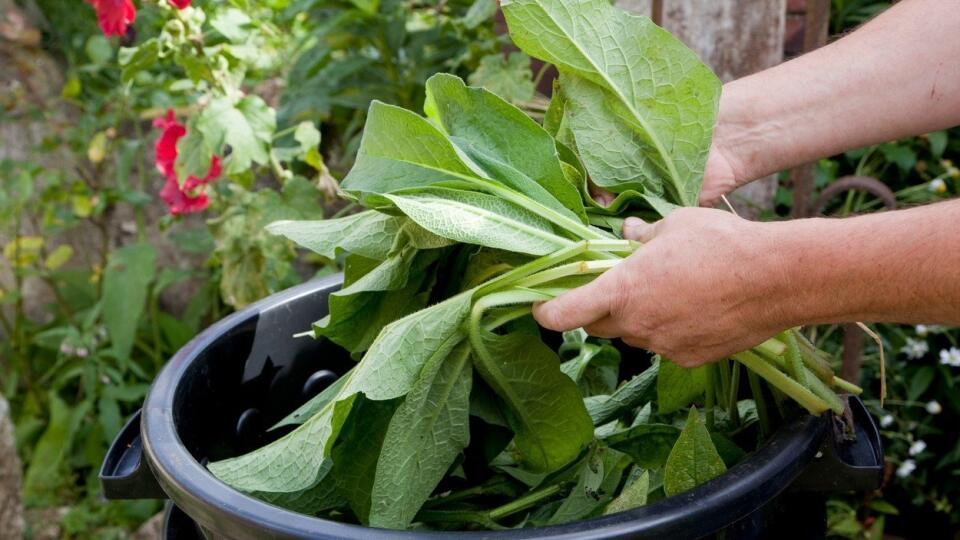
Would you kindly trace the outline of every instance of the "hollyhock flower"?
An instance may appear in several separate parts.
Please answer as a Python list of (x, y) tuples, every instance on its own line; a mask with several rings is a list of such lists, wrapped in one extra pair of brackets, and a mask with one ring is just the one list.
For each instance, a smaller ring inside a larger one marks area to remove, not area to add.
[(208, 173), (202, 178), (190, 176), (180, 185), (176, 175), (175, 166), (177, 155), (176, 145), (179, 138), (186, 134), (185, 126), (177, 122), (173, 110), (169, 110), (165, 116), (154, 121), (153, 125), (163, 130), (155, 145), (155, 158), (157, 169), (166, 177), (166, 182), (160, 192), (160, 198), (167, 204), (170, 211), (173, 215), (177, 215), (202, 211), (209, 205), (209, 200), (202, 187), (217, 178), (222, 173), (220, 158), (212, 155)]
[(171, 5), (181, 10), (186, 8), (190, 6), (191, 0), (168, 0)]
[(134, 22), (136, 14), (136, 8), (131, 0), (86, 0), (95, 9), (97, 16), (100, 29), (105, 36), (124, 36), (127, 32), (128, 26)]

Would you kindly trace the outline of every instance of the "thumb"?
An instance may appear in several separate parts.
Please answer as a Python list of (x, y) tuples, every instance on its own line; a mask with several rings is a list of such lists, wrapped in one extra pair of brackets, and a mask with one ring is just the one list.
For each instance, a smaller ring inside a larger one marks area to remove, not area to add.
[(623, 222), (622, 230), (624, 239), (634, 240), (642, 243), (646, 243), (653, 239), (656, 235), (657, 225), (647, 223), (640, 219), (635, 217), (629, 217)]

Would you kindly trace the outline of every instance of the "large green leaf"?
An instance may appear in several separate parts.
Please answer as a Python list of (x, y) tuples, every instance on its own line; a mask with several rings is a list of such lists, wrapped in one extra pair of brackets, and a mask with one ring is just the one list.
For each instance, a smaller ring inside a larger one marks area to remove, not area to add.
[[(269, 160), (269, 149), (276, 124), (275, 113), (260, 97), (251, 95), (244, 97), (234, 104), (229, 98), (222, 98), (212, 101), (200, 114), (196, 122), (196, 128), (203, 136), (204, 144), (209, 151), (220, 155), (225, 144), (230, 147), (230, 154), (225, 169), (228, 174), (242, 173), (251, 167), (252, 162), (266, 164)], [(178, 175), (185, 179), (183, 175), (187, 170), (178, 168)]]
[[(518, 51), (513, 51), (507, 56), (499, 52), (482, 57), (478, 67), (469, 77), (470, 84), (474, 86), (481, 86), (512, 103), (520, 103), (531, 100), (534, 96), (535, 90), (532, 77), (530, 56)], [(496, 5), (493, 0), (478, 0), (477, 4), (491, 5), (496, 11)]]
[(426, 82), (427, 95), (424, 107), (426, 115), (440, 126), (450, 137), (453, 142), (484, 170), (486, 176), (495, 178), (526, 195), (574, 219), (586, 220), (583, 203), (577, 188), (565, 178), (554, 140), (549, 134), (526, 114), (497, 95), (484, 89), (467, 87), (457, 76), (437, 73)]
[(307, 490), (317, 485), (330, 470), (324, 452), (333, 430), (334, 399), (317, 413), (290, 433), (268, 445), (241, 456), (210, 463), (207, 468), (218, 478), (236, 489), (254, 494), (262, 492), (296, 494)]
[(110, 255), (104, 274), (102, 308), (104, 322), (111, 339), (113, 350), (119, 358), (126, 359), (132, 350), (140, 317), (146, 304), (148, 289), (154, 277), (156, 252), (151, 245), (144, 243), (128, 245), (113, 251)]
[(290, 433), (274, 442), (242, 456), (211, 463), (208, 467), (214, 475), (235, 488), (250, 493), (290, 493), (308, 490), (318, 485), (331, 447), (349, 414), (358, 394), (369, 400), (384, 401), (403, 397), (413, 388), (425, 364), (447, 357), (464, 338), (461, 326), (469, 308), (470, 293), (466, 292), (394, 322), (385, 328), (361, 361), (351, 372), (336, 398), (332, 399), (313, 416)]
[(269, 232), (284, 236), (303, 247), (311, 250), (327, 258), (334, 258), (342, 251), (380, 260), (386, 258), (404, 221), (403, 217), (393, 216), (374, 211), (367, 211), (336, 219), (301, 221), (291, 221), (287, 220), (274, 222), (266, 226)]
[(696, 205), (713, 128), (720, 91), (720, 81), (694, 54), (677, 39), (645, 17), (632, 15), (611, 5), (607, 0), (504, 0), (501, 4), (514, 42), (526, 53), (556, 65), (562, 74), (562, 84), (568, 101), (565, 114), (569, 115), (569, 127), (576, 139), (579, 152), (594, 182), (615, 192), (631, 189), (651, 193), (667, 192), (672, 201), (684, 205)]
[(454, 146), (438, 128), (417, 114), (402, 108), (375, 101), (370, 106), (355, 164), (340, 186), (345, 190), (364, 199), (371, 194), (376, 195), (391, 193), (406, 188), (420, 187), (441, 182), (469, 182), (475, 175), (459, 157)]
[(66, 466), (78, 427), (90, 408), (90, 401), (84, 401), (73, 408), (52, 391), (47, 395), (50, 408), (50, 415), (45, 429), (33, 448), (30, 458), (30, 463), (24, 474), (22, 491), (25, 503), (35, 505), (52, 505), (58, 502), (57, 493), (66, 488), (71, 487), (72, 481)]
[(669, 455), (664, 470), (664, 492), (670, 496), (689, 490), (718, 476), (727, 470), (715, 447), (710, 435), (696, 408), (691, 408), (686, 424)]
[(427, 364), (418, 380), (394, 415), (387, 430), (378, 462), (371, 495), (370, 526), (389, 528), (404, 528), (408, 526), (424, 502), (440, 482), (454, 460), (469, 444), (469, 407), (472, 372), (469, 360), (470, 349), (467, 342), (463, 342), (445, 359)]
[(368, 523), (371, 509), (370, 500), (381, 452), (384, 448), (384, 439), (394, 414), (401, 400), (397, 399), (373, 401), (359, 397), (352, 406), (349, 415), (344, 422), (338, 438), (331, 451), (334, 479), (353, 510), (363, 523)]
[(575, 383), (560, 371), (558, 358), (555, 352), (538, 339), (522, 333), (512, 333), (500, 336), (487, 333), (483, 338), (490, 355), (489, 360), (475, 354), (474, 364), (480, 374), (506, 404), (509, 409), (508, 422), (516, 434), (515, 442), (521, 461), (530, 471), (543, 472), (555, 470), (572, 461), (593, 438), (593, 427)]
[(658, 411), (663, 414), (673, 412), (684, 408), (703, 395), (706, 387), (706, 373), (704, 367), (690, 368), (681, 367), (668, 360), (660, 360), (660, 367), (657, 379), (657, 395)]
[(435, 187), (385, 196), (402, 211), (421, 226), (436, 235), (461, 242), (537, 255), (544, 255), (571, 245), (571, 241), (554, 233), (550, 224), (535, 213), (503, 199), (482, 193)]

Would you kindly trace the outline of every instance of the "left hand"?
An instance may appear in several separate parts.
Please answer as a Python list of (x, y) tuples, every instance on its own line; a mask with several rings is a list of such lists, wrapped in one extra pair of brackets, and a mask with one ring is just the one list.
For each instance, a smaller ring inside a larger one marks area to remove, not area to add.
[(593, 281), (534, 308), (534, 316), (541, 325), (551, 330), (564, 331), (582, 327), (591, 335), (607, 338), (621, 337), (628, 345), (649, 349), (681, 365), (690, 367), (717, 360), (754, 346), (787, 327), (782, 307), (783, 274), (773, 231), (768, 225), (745, 220), (723, 211), (703, 208), (683, 208), (652, 225), (631, 217), (624, 224), (624, 237), (645, 244), (622, 262)]

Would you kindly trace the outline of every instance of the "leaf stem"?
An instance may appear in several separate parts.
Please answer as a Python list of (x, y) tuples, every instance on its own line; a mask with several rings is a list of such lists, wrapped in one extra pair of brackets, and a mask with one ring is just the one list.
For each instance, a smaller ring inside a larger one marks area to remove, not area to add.
[(789, 377), (751, 351), (745, 351), (731, 356), (741, 363), (798, 403), (813, 414), (819, 414), (829, 409), (829, 405), (804, 386)]
[(493, 520), (497, 520), (508, 516), (536, 505), (542, 501), (548, 499), (561, 492), (564, 488), (564, 484), (554, 484), (534, 491), (524, 496), (489, 511), (486, 515)]
[(762, 386), (758, 376), (752, 371), (748, 369), (747, 372), (748, 381), (757, 411), (761, 434), (762, 437), (766, 437), (771, 431), (771, 427), (766, 397), (764, 395)]

